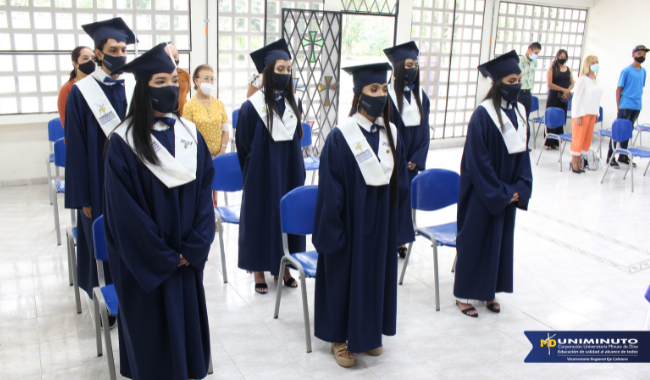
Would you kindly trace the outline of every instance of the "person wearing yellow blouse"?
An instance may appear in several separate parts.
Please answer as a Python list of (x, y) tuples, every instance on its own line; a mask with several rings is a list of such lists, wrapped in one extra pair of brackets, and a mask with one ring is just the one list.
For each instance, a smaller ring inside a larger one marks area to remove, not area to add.
[[(224, 104), (211, 94), (214, 88), (214, 71), (211, 66), (205, 64), (197, 67), (194, 72), (192, 80), (194, 83), (195, 95), (184, 105), (182, 117), (194, 123), (201, 133), (207, 144), (213, 158), (220, 154), (226, 153), (227, 144), (229, 140), (229, 132), (231, 127), (231, 123), (228, 118)], [(213, 195), (214, 203), (216, 207), (216, 191)]]

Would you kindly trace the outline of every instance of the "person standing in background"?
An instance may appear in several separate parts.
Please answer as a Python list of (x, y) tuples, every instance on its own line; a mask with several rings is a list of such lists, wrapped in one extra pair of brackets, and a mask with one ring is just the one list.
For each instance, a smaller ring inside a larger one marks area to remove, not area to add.
[[(556, 54), (555, 59), (547, 72), (547, 80), (548, 92), (546, 108), (554, 107), (562, 109), (566, 116), (571, 95), (571, 91), (574, 86), (574, 82), (570, 68), (566, 65), (568, 54), (566, 50), (560, 49)], [(559, 144), (558, 140), (550, 139), (545, 142), (545, 149), (559, 149)], [(549, 133), (556, 134), (560, 134), (564, 133), (564, 126), (548, 129)]]
[[(214, 88), (214, 72), (211, 66), (205, 64), (197, 67), (194, 72), (193, 78), (195, 94), (187, 103), (182, 114), (184, 118), (194, 123), (203, 136), (208, 146), (210, 153), (213, 158), (220, 154), (226, 153), (227, 144), (231, 127), (231, 123), (228, 118), (224, 103), (212, 95)], [(213, 201), (215, 208), (217, 205), (217, 192), (213, 191)]]
[(572, 102), (572, 138), (570, 150), (572, 157), (571, 169), (573, 173), (579, 174), (586, 171), (581, 166), (581, 157), (587, 153), (592, 141), (594, 126), (598, 119), (600, 112), (600, 102), (603, 90), (597, 83), (596, 74), (599, 70), (598, 57), (591, 55), (586, 57), (583, 65), (580, 76), (576, 82), (574, 98)]
[[(634, 124), (638, 118), (642, 107), (642, 103), (643, 87), (645, 86), (646, 72), (641, 66), (646, 57), (646, 53), (650, 50), (643, 45), (638, 45), (633, 50), (632, 56), (634, 60), (632, 64), (626, 67), (621, 73), (616, 93), (617, 107), (617, 118), (628, 119)], [(630, 161), (629, 156), (620, 154), (618, 162), (629, 165)], [(614, 143), (611, 139), (607, 159), (613, 155)], [(619, 165), (613, 157), (610, 164), (613, 168), (618, 169)], [(628, 141), (623, 141), (620, 146), (624, 149), (628, 148)], [(637, 167), (633, 162), (633, 167)]]
[(249, 82), (247, 94), (247, 99), (249, 98), (260, 89), (262, 88), (263, 80), (263, 74), (259, 73), (255, 73), (249, 78)]
[[(535, 75), (537, 64), (537, 58), (542, 48), (541, 44), (537, 42), (533, 42), (529, 46), (525, 55), (520, 56), (519, 66), (522, 72), (522, 88), (520, 92), (518, 101), (523, 104), (526, 110), (526, 117), (529, 118), (531, 112), (532, 102), (532, 97), (531, 92), (533, 88)], [(528, 124), (527, 129), (527, 138), (526, 142), (527, 146), (530, 138), (530, 127)]]
[(71, 71), (69, 80), (60, 88), (57, 105), (62, 127), (65, 126), (64, 120), (65, 118), (65, 109), (68, 96), (73, 85), (78, 81), (93, 73), (96, 68), (96, 66), (93, 60), (94, 55), (90, 48), (83, 46), (79, 46), (74, 49), (71, 54), (71, 57), (73, 65), (73, 70)]
[(189, 73), (179, 67), (180, 60), (179, 59), (179, 54), (177, 48), (169, 43), (167, 50), (176, 64), (179, 78), (178, 82), (179, 86), (179, 114), (183, 115), (184, 106), (188, 100), (188, 94), (190, 89), (190, 85), (191, 81)]

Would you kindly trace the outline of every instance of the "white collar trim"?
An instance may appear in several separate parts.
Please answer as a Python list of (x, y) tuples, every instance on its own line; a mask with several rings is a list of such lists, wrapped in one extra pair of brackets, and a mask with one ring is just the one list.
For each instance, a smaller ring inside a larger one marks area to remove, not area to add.
[(369, 120), (364, 116), (359, 113), (355, 113), (352, 117), (355, 122), (361, 127), (368, 132), (371, 132), (372, 126), (374, 124), (380, 125), (385, 127), (384, 122), (382, 117), (378, 117), (375, 121), (374, 123)]

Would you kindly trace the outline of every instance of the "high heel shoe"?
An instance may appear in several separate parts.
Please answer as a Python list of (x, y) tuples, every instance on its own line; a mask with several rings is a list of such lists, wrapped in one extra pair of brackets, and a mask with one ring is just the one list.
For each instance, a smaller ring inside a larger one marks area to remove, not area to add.
[(570, 163), (570, 169), (573, 173), (580, 174), (583, 172), (579, 170), (575, 170), (572, 163)]

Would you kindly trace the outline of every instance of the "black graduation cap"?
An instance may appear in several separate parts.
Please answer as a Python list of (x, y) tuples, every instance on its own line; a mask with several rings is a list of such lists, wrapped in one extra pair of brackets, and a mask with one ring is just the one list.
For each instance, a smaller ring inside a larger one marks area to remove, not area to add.
[(264, 68), (270, 63), (280, 59), (287, 60), (291, 60), (291, 55), (289, 49), (285, 40), (282, 38), (269, 44), (262, 48), (250, 53), (250, 55), (259, 73), (263, 73)]
[(511, 51), (481, 65), (477, 68), (484, 77), (490, 77), (494, 82), (506, 76), (513, 74), (520, 74), (521, 70), (519, 66), (519, 57), (514, 49)]
[(419, 54), (419, 50), (415, 42), (411, 41), (406, 43), (395, 46), (391, 48), (384, 49), (384, 52), (390, 61), (394, 64), (403, 61), (407, 59), (412, 59), (417, 60)]
[(373, 64), (369, 64), (349, 67), (343, 68), (344, 71), (353, 76), (354, 87), (355, 91), (371, 84), (377, 83), (382, 84), (387, 83), (387, 72), (393, 70), (389, 63), (375, 63)]
[(163, 42), (131, 61), (117, 68), (111, 72), (111, 75), (123, 72), (133, 73), (136, 80), (138, 80), (143, 77), (148, 77), (158, 73), (171, 73), (176, 69), (176, 65), (169, 53), (164, 49), (169, 45), (165, 42)]
[(121, 17), (117, 17), (109, 20), (106, 20), (84, 25), (81, 26), (87, 34), (92, 38), (96, 46), (102, 41), (110, 38), (114, 39), (118, 42), (124, 42), (127, 44), (134, 44), (137, 40), (134, 34)]

